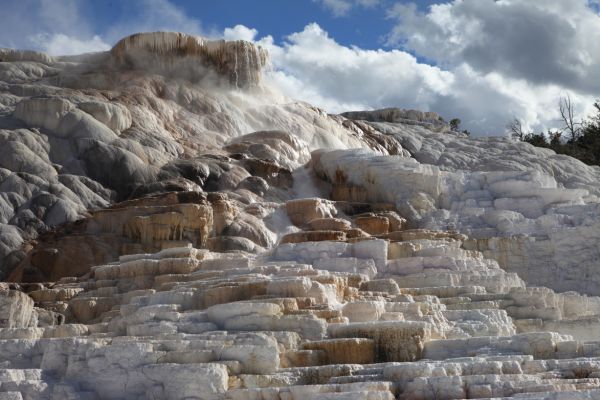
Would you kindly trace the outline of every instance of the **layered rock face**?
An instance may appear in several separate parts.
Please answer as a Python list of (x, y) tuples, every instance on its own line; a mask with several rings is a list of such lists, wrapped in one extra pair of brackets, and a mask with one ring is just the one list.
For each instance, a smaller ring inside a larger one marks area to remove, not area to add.
[(316, 108), (281, 97), (262, 80), (261, 70), (268, 62), (265, 52), (249, 43), (213, 41), (178, 33), (162, 32), (125, 37), (110, 52), (72, 57), (53, 57), (28, 51), (0, 50), (0, 267), (7, 283), (0, 283), (0, 399), (418, 399), (519, 398), (591, 399), (600, 397), (600, 299), (593, 268), (598, 261), (599, 170), (554, 153), (504, 139), (472, 139), (452, 131), (436, 113), (389, 109), (332, 116)]
[(412, 157), (384, 156), (363, 150), (320, 151), (313, 154), (315, 169), (319, 175), (334, 185), (332, 193), (336, 199), (360, 199), (364, 201), (393, 203), (415, 227), (434, 229), (452, 229), (466, 234), (471, 238), (465, 248), (482, 251), (488, 257), (496, 259), (505, 270), (517, 273), (529, 283), (551, 287), (559, 292), (572, 290), (595, 295), (600, 294), (599, 281), (594, 271), (599, 259), (596, 249), (599, 242), (600, 170), (595, 166), (588, 166), (572, 158), (556, 154), (549, 150), (498, 138), (466, 138), (456, 134), (439, 135), (419, 126), (381, 122), (366, 122), (376, 129), (396, 138)]
[[(243, 252), (217, 252), (192, 246), (172, 247), (156, 252), (120, 256), (116, 262), (94, 266), (83, 278), (71, 277), (29, 288), (28, 295), (15, 290), (3, 291), (4, 327), (0, 328), (0, 359), (3, 377), (0, 393), (17, 398), (84, 398), (97, 399), (133, 398), (262, 399), (394, 399), (440, 399), (509, 397), (544, 398), (551, 392), (593, 398), (598, 389), (600, 369), (600, 298), (556, 293), (549, 289), (529, 287), (515, 274), (506, 272), (479, 252), (462, 248), (466, 237), (453, 233), (407, 229), (371, 236), (364, 231), (360, 238), (316, 241), (310, 235), (314, 232), (341, 232), (347, 236), (361, 215), (342, 214), (349, 204), (309, 199), (295, 202), (286, 209), (297, 211), (303, 202), (308, 212), (327, 209), (338, 217), (313, 219), (304, 232), (310, 240), (278, 244), (272, 251), (254, 255)], [(396, 213), (374, 211), (389, 223)], [(339, 231), (309, 230), (326, 223)]]

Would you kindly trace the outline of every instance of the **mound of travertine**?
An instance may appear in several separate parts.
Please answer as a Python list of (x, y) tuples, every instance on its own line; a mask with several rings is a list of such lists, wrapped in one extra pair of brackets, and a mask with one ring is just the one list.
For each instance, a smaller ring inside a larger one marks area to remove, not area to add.
[(178, 232), (174, 237), (136, 215), (116, 219), (136, 232), (138, 245), (162, 246), (162, 251), (121, 255), (117, 261), (93, 266), (83, 277), (65, 277), (53, 283), (6, 285), (0, 296), (2, 313), (0, 335), (0, 399), (388, 399), (529, 398), (596, 398), (600, 393), (600, 346), (596, 333), (600, 327), (600, 299), (571, 293), (558, 294), (549, 289), (529, 287), (515, 274), (502, 271), (496, 261), (484, 258), (480, 252), (463, 249), (466, 236), (451, 232), (408, 229), (405, 220), (389, 207), (355, 203), (312, 198), (288, 201), (283, 208), (299, 231), (283, 237), (273, 250), (256, 255), (242, 250), (223, 252), (207, 250), (204, 227), (218, 219), (211, 206), (188, 203), (177, 206), (203, 217), (158, 219)]

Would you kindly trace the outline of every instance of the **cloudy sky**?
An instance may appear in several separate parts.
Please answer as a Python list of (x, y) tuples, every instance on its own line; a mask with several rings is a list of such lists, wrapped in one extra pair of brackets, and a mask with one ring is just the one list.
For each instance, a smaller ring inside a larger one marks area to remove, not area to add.
[(577, 115), (584, 116), (589, 113), (595, 99), (600, 97), (600, 0), (431, 0), (409, 1), (387, 0), (260, 0), (181, 1), (175, 0), (1, 0), (3, 12), (0, 16), (0, 46), (41, 50), (54, 54), (71, 54), (109, 49), (122, 36), (138, 31), (175, 30), (217, 38), (244, 39), (256, 42), (269, 50), (274, 68), (270, 77), (286, 94), (322, 107), (331, 112), (387, 107), (391, 106), (436, 111), (447, 119), (459, 117), (466, 128), (479, 135), (504, 134), (506, 124), (516, 116), (529, 129), (538, 131), (559, 126), (557, 105), (561, 96), (571, 96)]

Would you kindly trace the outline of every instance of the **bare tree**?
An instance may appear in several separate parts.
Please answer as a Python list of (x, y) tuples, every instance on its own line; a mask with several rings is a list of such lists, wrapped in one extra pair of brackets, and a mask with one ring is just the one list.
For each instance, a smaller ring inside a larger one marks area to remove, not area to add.
[(522, 141), (526, 138), (526, 134), (523, 130), (522, 124), (520, 120), (515, 117), (507, 126), (507, 128), (512, 137)]
[(561, 97), (559, 101), (559, 109), (561, 116), (562, 121), (564, 125), (562, 130), (567, 132), (570, 137), (570, 141), (573, 145), (580, 134), (582, 127), (582, 121), (576, 121), (574, 114), (574, 108), (571, 101), (570, 94), (565, 97)]

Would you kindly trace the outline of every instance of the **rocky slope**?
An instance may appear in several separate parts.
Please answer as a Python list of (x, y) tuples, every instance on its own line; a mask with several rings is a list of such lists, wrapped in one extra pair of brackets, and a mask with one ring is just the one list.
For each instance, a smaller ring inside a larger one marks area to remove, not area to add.
[(252, 164), (249, 169), (269, 169), (268, 165), (253, 165), (269, 158), (288, 170), (308, 161), (310, 150), (325, 147), (362, 147), (365, 143), (319, 109), (280, 98), (258, 85), (258, 77), (265, 60), (263, 51), (245, 42), (206, 42), (201, 39), (174, 33), (135, 35), (119, 42), (111, 52), (77, 57), (54, 58), (38, 53), (3, 50), (0, 55), (0, 124), (2, 145), (0, 149), (1, 198), (0, 209), (0, 270), (9, 271), (19, 259), (19, 254), (9, 254), (25, 240), (35, 238), (36, 234), (82, 217), (87, 210), (105, 207), (114, 201), (167, 190), (235, 189), (250, 173), (244, 168), (230, 163), (231, 158), (219, 159), (244, 148), (240, 136), (262, 130), (284, 130), (283, 139), (272, 133), (271, 145), (262, 141), (245, 152), (254, 155), (253, 160), (238, 162)]
[(309, 105), (284, 98), (262, 81), (261, 72), (268, 64), (268, 54), (248, 42), (210, 41), (178, 33), (149, 33), (123, 38), (110, 52), (59, 58), (27, 51), (0, 50), (0, 268), (7, 283), (0, 283), (0, 399), (321, 399), (600, 398), (600, 299), (595, 268), (600, 259), (599, 170), (553, 152), (500, 138), (474, 139), (452, 131), (436, 113), (392, 109), (331, 115)]

